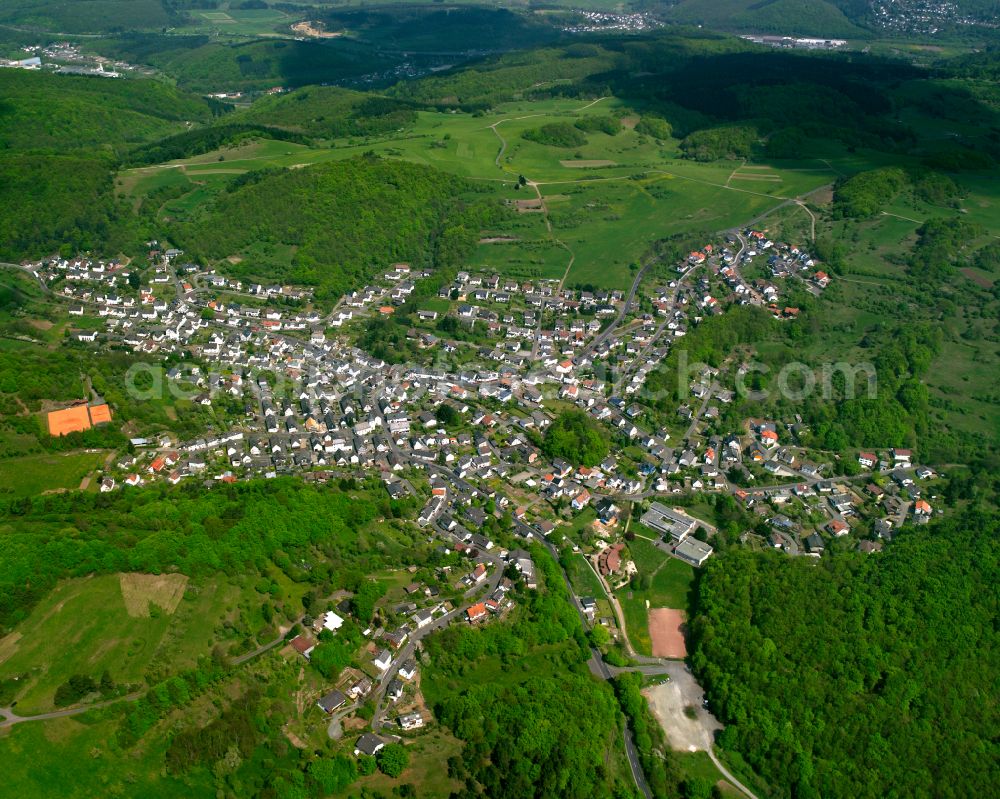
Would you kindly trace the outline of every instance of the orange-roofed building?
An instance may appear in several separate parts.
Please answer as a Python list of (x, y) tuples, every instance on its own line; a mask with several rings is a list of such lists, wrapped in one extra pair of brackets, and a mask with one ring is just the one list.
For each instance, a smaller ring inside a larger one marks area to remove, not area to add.
[(469, 622), (474, 622), (486, 616), (487, 614), (487, 610), (484, 603), (477, 603), (468, 608), (466, 612), (467, 616)]

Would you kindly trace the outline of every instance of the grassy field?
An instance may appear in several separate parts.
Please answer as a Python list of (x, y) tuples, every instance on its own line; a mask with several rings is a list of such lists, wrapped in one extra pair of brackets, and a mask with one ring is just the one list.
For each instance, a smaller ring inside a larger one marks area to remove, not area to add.
[[(510, 103), (482, 116), (421, 111), (414, 127), (386, 137), (330, 141), (329, 146), (309, 148), (284, 142), (258, 141), (222, 149), (165, 165), (127, 171), (119, 176), (119, 188), (136, 199), (152, 189), (190, 182), (190, 191), (162, 207), (161, 218), (187, 215), (240, 173), (269, 166), (298, 167), (356, 156), (369, 151), (439, 168), (471, 179), (496, 183), (510, 199), (543, 198), (545, 213), (517, 213), (502, 230), (487, 233), (516, 239), (512, 243), (480, 245), (472, 264), (486, 266), (517, 277), (562, 278), (565, 273), (568, 285), (587, 284), (608, 288), (626, 287), (635, 265), (654, 240), (680, 232), (723, 230), (741, 223), (793, 197), (831, 182), (836, 176), (833, 166), (819, 161), (783, 164), (699, 163), (680, 159), (676, 141), (660, 142), (625, 128), (617, 135), (589, 132), (584, 146), (569, 148), (550, 146), (523, 138), (525, 133), (548, 123), (572, 123), (585, 116), (625, 115), (628, 109), (612, 97), (593, 103), (562, 99)], [(536, 184), (513, 192), (519, 175)]]
[(398, 779), (390, 778), (378, 772), (368, 777), (362, 777), (351, 787), (352, 791), (358, 787), (372, 791), (383, 791), (385, 796), (401, 783), (411, 783), (416, 789), (416, 795), (421, 797), (446, 799), (462, 785), (448, 776), (448, 770), (443, 766), (450, 757), (459, 755), (463, 743), (442, 728), (436, 728), (406, 744), (410, 757), (410, 764)]
[(596, 575), (588, 564), (584, 555), (577, 553), (569, 555), (567, 573), (575, 591), (578, 596), (589, 596), (598, 599), (606, 595)]
[(213, 643), (213, 631), (238, 593), (234, 587), (222, 581), (188, 588), (173, 613), (157, 607), (148, 615), (130, 613), (124, 598), (120, 575), (112, 575), (62, 581), (12, 633), (0, 641), (0, 680), (22, 675), (25, 684), (18, 694), (18, 709), (25, 715), (50, 709), (55, 689), (74, 674), (83, 674), (98, 679), (106, 669), (119, 684), (140, 682), (150, 669), (168, 661), (171, 670), (193, 665), (199, 655), (208, 654)]
[(99, 796), (145, 796), (160, 799), (207, 799), (215, 796), (214, 784), (203, 775), (190, 776), (182, 780), (165, 775), (162, 768), (166, 738), (125, 754), (112, 745), (117, 725), (112, 715), (87, 714), (77, 717), (17, 725), (0, 739), (0, 768), (4, 775), (4, 794), (21, 799), (45, 799), (57, 795), (65, 799), (88, 799)]
[(194, 10), (189, 14), (187, 24), (177, 31), (186, 34), (212, 34), (247, 38), (273, 36), (281, 32), (285, 35), (291, 35), (287, 29), (290, 24), (301, 17), (301, 15), (291, 15), (273, 8), (255, 9), (238, 9), (235, 2), (226, 10)]
[(75, 489), (79, 487), (83, 478), (102, 464), (107, 454), (105, 451), (89, 452), (27, 455), (22, 457), (0, 460), (0, 486), (4, 487), (3, 491), (14, 496), (29, 496), (60, 489)]
[(628, 545), (641, 577), (648, 574), (652, 580), (648, 589), (634, 589), (627, 586), (616, 593), (624, 613), (629, 637), (637, 653), (651, 655), (651, 642), (648, 626), (647, 600), (650, 608), (670, 608), (688, 610), (688, 596), (694, 576), (693, 567), (664, 553), (644, 539), (638, 537)]

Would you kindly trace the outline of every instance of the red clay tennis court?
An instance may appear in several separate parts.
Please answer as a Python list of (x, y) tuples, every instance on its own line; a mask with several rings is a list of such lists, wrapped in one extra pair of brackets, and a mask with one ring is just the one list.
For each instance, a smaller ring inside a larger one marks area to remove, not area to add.
[(686, 619), (683, 611), (669, 608), (656, 608), (648, 610), (648, 620), (653, 656), (674, 659), (683, 659), (686, 655), (686, 647), (682, 630), (683, 625)]
[(73, 432), (79, 432), (87, 430), (94, 425), (111, 422), (111, 409), (105, 404), (89, 407), (84, 404), (64, 409), (50, 412), (47, 417), (49, 433), (53, 436), (61, 436)]

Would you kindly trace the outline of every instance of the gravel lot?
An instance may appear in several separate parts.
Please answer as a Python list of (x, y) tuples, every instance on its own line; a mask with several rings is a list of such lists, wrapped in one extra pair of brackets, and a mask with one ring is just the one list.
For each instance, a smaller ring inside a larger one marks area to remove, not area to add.
[[(711, 746), (716, 731), (721, 730), (723, 726), (703, 707), (704, 693), (683, 664), (678, 663), (676, 669), (671, 670), (671, 679), (664, 684), (647, 688), (643, 692), (648, 699), (654, 715), (660, 723), (672, 748), (681, 751), (707, 751)], [(691, 719), (684, 712), (686, 707), (696, 708), (696, 718)]]

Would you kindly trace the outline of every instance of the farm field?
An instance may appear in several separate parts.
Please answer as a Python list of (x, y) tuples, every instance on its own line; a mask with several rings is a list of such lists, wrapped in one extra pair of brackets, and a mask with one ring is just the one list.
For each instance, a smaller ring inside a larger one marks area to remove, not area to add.
[(195, 10), (188, 17), (188, 23), (178, 30), (186, 34), (217, 34), (250, 38), (282, 35), (289, 36), (291, 32), (286, 28), (302, 15), (292, 15), (274, 8), (252, 9), (237, 8), (235, 2), (224, 10)]
[(82, 479), (102, 464), (107, 454), (103, 451), (93, 452), (63, 453), (27, 455), (16, 458), (0, 460), (0, 486), (4, 486), (3, 492), (15, 496), (29, 496), (57, 490), (75, 489), (80, 486)]
[(8, 637), (0, 640), (0, 681), (21, 675), (25, 687), (18, 689), (18, 709), (22, 716), (50, 710), (55, 689), (75, 673), (98, 679), (106, 669), (117, 684), (138, 684), (155, 664), (169, 659), (172, 669), (189, 666), (212, 649), (212, 632), (238, 593), (233, 586), (223, 582), (187, 587), (186, 580), (155, 579), (152, 575), (112, 575), (63, 580)]
[[(270, 167), (299, 168), (371, 152), (438, 168), (473, 180), (494, 182), (507, 199), (542, 199), (542, 208), (514, 214), (501, 230), (487, 231), (485, 238), (503, 237), (512, 241), (481, 244), (470, 261), (513, 277), (565, 278), (567, 284), (621, 289), (629, 285), (636, 265), (654, 240), (679, 233), (714, 232), (734, 227), (785, 202), (788, 197), (801, 196), (833, 181), (837, 173), (827, 162), (812, 161), (781, 164), (701, 163), (681, 159), (676, 140), (660, 142), (625, 127), (616, 135), (587, 131), (585, 144), (570, 148), (552, 146), (523, 138), (526, 133), (547, 124), (575, 122), (586, 117), (626, 116), (629, 110), (613, 97), (593, 102), (563, 99), (510, 103), (482, 115), (420, 111), (413, 127), (389, 136), (333, 140), (320, 148), (275, 141), (253, 141), (165, 164), (126, 171), (119, 176), (119, 187), (135, 199), (161, 187), (190, 189), (161, 208), (160, 217), (187, 217), (242, 172)], [(521, 175), (530, 183), (514, 192)]]

